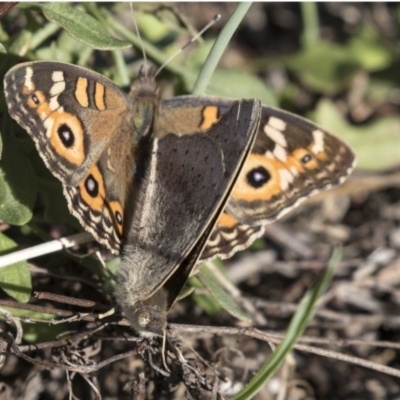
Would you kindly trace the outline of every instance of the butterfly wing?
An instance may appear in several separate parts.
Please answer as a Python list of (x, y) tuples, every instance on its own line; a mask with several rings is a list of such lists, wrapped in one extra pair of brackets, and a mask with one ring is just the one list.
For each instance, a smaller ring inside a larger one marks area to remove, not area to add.
[[(123, 309), (124, 313), (137, 329), (144, 329), (137, 316), (152, 306), (152, 314), (163, 315), (162, 311), (169, 308), (185, 282), (205, 242), (204, 233), (217, 218), (217, 214), (222, 212), (222, 204), (226, 201), (236, 179), (255, 138), (261, 111), (261, 104), (255, 100), (234, 102), (228, 113), (209, 129), (203, 131), (198, 129), (185, 136), (173, 133), (160, 135), (156, 127), (154, 133), (155, 139), (149, 143), (144, 139), (139, 143), (140, 153), (146, 154), (150, 146), (150, 154), (147, 165), (135, 175), (135, 186), (138, 187), (130, 227), (123, 250), (122, 260), (117, 276), (116, 296)], [(160, 297), (160, 289), (172, 275), (172, 287), (168, 292), (168, 298)]]
[[(101, 75), (73, 65), (53, 62), (31, 62), (18, 65), (9, 70), (4, 79), (4, 86), (8, 108), (11, 115), (32, 137), (41, 156), (49, 170), (62, 182), (71, 213), (79, 219), (85, 229), (92, 233), (96, 239), (114, 251), (118, 252), (123, 220), (123, 208), (127, 193), (127, 183), (130, 179), (132, 160), (132, 147), (127, 126), (128, 103), (126, 95), (113, 83)], [(117, 180), (112, 176), (117, 173), (122, 176), (122, 180)]]
[[(332, 187), (343, 182), (354, 167), (354, 154), (346, 144), (323, 129), (304, 119), (285, 111), (263, 106), (261, 121), (255, 144), (241, 172), (228, 203), (215, 228), (201, 256), (202, 261), (218, 255), (222, 258), (228, 258), (236, 252), (249, 246), (255, 239), (263, 234), (263, 225), (277, 219), (295, 207), (313, 194)], [(232, 101), (209, 98), (198, 98), (190, 96), (183, 96), (162, 102), (162, 113), (165, 126), (173, 126), (176, 131), (186, 135), (193, 125), (205, 129), (217, 121), (227, 110)], [(181, 117), (177, 118), (177, 108)]]

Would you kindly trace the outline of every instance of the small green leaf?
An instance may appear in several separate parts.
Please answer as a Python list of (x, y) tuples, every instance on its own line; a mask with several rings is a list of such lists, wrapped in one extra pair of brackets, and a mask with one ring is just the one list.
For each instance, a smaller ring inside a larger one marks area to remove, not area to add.
[(8, 47), (8, 53), (11, 54), (16, 55), (19, 57), (24, 57), (29, 50), (30, 48), (32, 37), (33, 36), (31, 31), (25, 30), (21, 30), (17, 35), (13, 36)]
[(49, 221), (61, 222), (65, 223), (69, 226), (73, 227), (79, 231), (81, 229), (81, 225), (76, 218), (72, 216), (68, 209), (67, 202), (63, 194), (62, 190), (62, 186), (60, 182), (53, 177), (49, 177), (49, 179), (43, 179), (39, 174), (38, 185), (40, 193), (43, 193), (46, 203), (45, 215), (45, 219)]
[(137, 22), (139, 30), (144, 38), (154, 43), (156, 43), (164, 39), (170, 35), (171, 31), (159, 18), (154, 15), (147, 13), (139, 13), (137, 16)]
[[(205, 95), (230, 98), (234, 99), (243, 98), (255, 98), (260, 99), (262, 103), (271, 106), (277, 106), (277, 100), (272, 91), (270, 91), (262, 80), (250, 74), (241, 71), (216, 69), (215, 70), (207, 87)], [(188, 72), (183, 75), (182, 76), (187, 89), (191, 88), (196, 78), (197, 74)], [(235, 81), (235, 85), (231, 83)]]
[(364, 25), (358, 35), (352, 37), (349, 43), (349, 49), (355, 60), (356, 58), (362, 67), (369, 71), (376, 71), (388, 67), (392, 61), (392, 55), (389, 49), (385, 44), (376, 30), (372, 25)]
[[(217, 69), (212, 76), (209, 84), (206, 90), (206, 95), (212, 95), (233, 98), (258, 98), (263, 104), (271, 106), (277, 106), (277, 100), (273, 92), (269, 90), (264, 82), (256, 76), (243, 72), (232, 70), (227, 70)], [(235, 82), (234, 86), (231, 82)]]
[(55, 2), (51, 3), (34, 3), (35, 8), (39, 7), (47, 19), (63, 28), (75, 39), (80, 41), (93, 48), (100, 50), (112, 50), (132, 47), (129, 42), (120, 40), (115, 38), (109, 34), (102, 24), (91, 16), (81, 11), (75, 7), (71, 7), (68, 3)]
[[(22, 261), (17, 263), (10, 265), (0, 269), (0, 287), (11, 297), (20, 302), (27, 303), (30, 298), (32, 286), (31, 281), (31, 277), (27, 261)], [(5, 235), (0, 232), (0, 256), (11, 252), (17, 248), (17, 244)]]
[(25, 225), (32, 217), (32, 209), (36, 199), (37, 189), (37, 182), (36, 177), (29, 160), (26, 156), (22, 156), (23, 148), (23, 141), (16, 139), (10, 135), (4, 138), (4, 147), (7, 151), (3, 152), (0, 162), (0, 219), (13, 225)]
[[(194, 291), (192, 297), (196, 304), (209, 315), (213, 315), (218, 314), (223, 309), (215, 298), (215, 297), (208, 293), (202, 293), (200, 294)], [(204, 286), (198, 279), (198, 275), (191, 277), (189, 283), (194, 288), (199, 288), (204, 290)]]
[(241, 320), (246, 322), (250, 322), (251, 318), (242, 311), (237, 305), (234, 300), (225, 290), (215, 278), (210, 270), (205, 266), (200, 269), (200, 273), (196, 276), (199, 280), (215, 298), (222, 307), (223, 308), (232, 315)]
[(316, 91), (330, 94), (335, 93), (343, 89), (360, 69), (360, 63), (353, 58), (350, 50), (337, 44), (321, 40), (313, 46), (309, 47), (286, 60), (288, 68), (297, 74), (303, 83), (307, 86)]
[(193, 293), (195, 289), (194, 287), (186, 284), (182, 289), (181, 291), (177, 297), (176, 301), (179, 301), (185, 298)]
[(52, 44), (51, 46), (41, 48), (37, 50), (36, 49), (36, 54), (37, 60), (41, 60), (45, 61), (50, 59), (55, 61), (67, 63), (72, 63), (73, 59), (70, 53), (59, 47)]
[[(64, 331), (65, 333), (65, 325), (61, 324), (53, 325), (48, 324), (50, 323), (26, 323), (22, 322), (23, 332), (23, 338), (26, 342), (31, 343), (35, 343), (55, 340), (60, 338), (60, 334)], [(49, 321), (55, 319), (53, 314), (49, 314), (33, 311), (10, 307), (4, 307), (5, 311), (6, 310), (15, 317), (24, 318), (28, 318), (32, 320)], [(4, 314), (0, 314), (0, 319), (4, 319)]]
[(400, 144), (400, 117), (396, 116), (389, 116), (380, 118), (370, 123), (360, 126), (354, 126), (345, 121), (339, 112), (331, 102), (327, 100), (323, 100), (318, 105), (314, 114), (316, 122), (334, 134), (344, 139), (351, 147), (356, 154), (357, 162), (357, 167), (361, 169), (378, 170), (383, 170), (395, 167), (400, 164), (399, 154)]

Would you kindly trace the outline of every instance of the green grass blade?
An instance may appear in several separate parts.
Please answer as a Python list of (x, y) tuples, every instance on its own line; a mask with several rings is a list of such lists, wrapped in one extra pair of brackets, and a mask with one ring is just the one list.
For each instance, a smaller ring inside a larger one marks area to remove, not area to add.
[(314, 2), (301, 2), (301, 10), (303, 22), (303, 33), (301, 39), (302, 45), (305, 47), (311, 47), (316, 44), (319, 40), (320, 36), (319, 30), (318, 5)]
[(206, 288), (214, 297), (222, 308), (223, 308), (232, 315), (242, 321), (246, 322), (250, 322), (251, 318), (244, 312), (240, 308), (230, 294), (225, 290), (212, 273), (207, 266), (203, 266), (200, 270), (199, 274), (196, 277)]
[(326, 290), (332, 278), (342, 256), (342, 252), (340, 248), (336, 248), (333, 252), (327, 268), (324, 274), (306, 294), (301, 303), (290, 324), (287, 332), (282, 342), (268, 360), (261, 368), (245, 388), (244, 388), (231, 399), (236, 400), (244, 400), (251, 399), (260, 391), (263, 386), (282, 363), (287, 355), (303, 332), (314, 313), (315, 305), (318, 299)]
[(238, 5), (231, 17), (221, 32), (218, 38), (214, 44), (207, 59), (202, 68), (192, 91), (192, 95), (203, 95), (214, 71), (219, 61), (229, 42), (252, 3), (248, 2), (243, 2)]

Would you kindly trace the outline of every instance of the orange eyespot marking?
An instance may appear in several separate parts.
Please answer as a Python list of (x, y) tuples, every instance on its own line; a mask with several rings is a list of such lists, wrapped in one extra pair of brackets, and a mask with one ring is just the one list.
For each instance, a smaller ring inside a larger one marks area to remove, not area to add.
[(292, 171), (292, 173), (298, 174), (303, 173), (305, 169), (303, 164), (298, 160), (294, 154), (295, 153), (293, 153), (289, 155), (287, 159), (283, 164), (288, 170)]
[(221, 214), (217, 223), (218, 226), (230, 228), (235, 226), (238, 222), (237, 220), (225, 212)]
[(98, 167), (95, 164), (89, 171), (89, 172), (80, 184), (79, 183), (80, 194), (85, 203), (93, 210), (98, 212), (102, 212), (104, 208), (104, 204), (105, 192), (104, 183), (102, 175)]
[[(49, 106), (43, 93), (44, 92), (42, 92), (38, 90), (30, 93), (28, 98), (27, 103), (29, 107), (34, 109), (38, 109), (39, 114), (40, 112), (41, 107), (42, 108), (41, 112), (45, 112), (44, 108), (48, 108), (48, 112), (46, 114), (47, 116), (50, 111)], [(40, 106), (45, 106), (43, 107)]]
[(120, 236), (122, 235), (123, 227), (123, 212), (121, 204), (117, 201), (110, 201), (109, 205), (110, 207), (110, 211), (112, 215), (114, 226)]
[(294, 158), (303, 165), (305, 169), (312, 170), (318, 167), (318, 163), (314, 156), (311, 152), (306, 149), (302, 148), (294, 150), (293, 155)]
[(77, 165), (82, 165), (85, 160), (84, 137), (84, 131), (80, 122), (76, 116), (65, 112), (56, 112), (52, 113), (43, 123), (47, 130), (47, 135), (50, 139), (51, 144), (56, 152), (72, 164)]
[(200, 128), (206, 130), (210, 128), (214, 123), (218, 121), (219, 117), (219, 111), (218, 107), (214, 106), (206, 106), (202, 111), (202, 115), (203, 119), (200, 125)]
[(261, 154), (256, 154), (252, 153), (248, 158), (239, 176), (231, 195), (236, 200), (254, 201), (261, 200), (267, 200), (280, 193), (281, 191), (281, 179), (278, 171), (284, 167), (279, 160), (269, 158)]
[(96, 82), (95, 89), (95, 104), (98, 109), (102, 111), (106, 108), (104, 99), (105, 97), (105, 86), (98, 82)]
[(76, 83), (75, 92), (75, 97), (78, 103), (83, 107), (88, 107), (89, 105), (89, 100), (87, 92), (88, 82), (87, 78), (79, 77)]

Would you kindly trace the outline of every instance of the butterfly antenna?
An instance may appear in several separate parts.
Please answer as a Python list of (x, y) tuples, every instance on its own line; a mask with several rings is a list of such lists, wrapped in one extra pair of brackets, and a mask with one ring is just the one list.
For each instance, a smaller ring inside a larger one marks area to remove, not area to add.
[(134, 13), (132, 4), (131, 2), (129, 3), (132, 15), (134, 27), (140, 43), (143, 56), (145, 71), (145, 75), (147, 75), (148, 69), (147, 58), (143, 43), (137, 23)]
[(166, 65), (174, 58), (178, 55), (185, 49), (198, 39), (206, 31), (211, 27), (218, 21), (220, 20), (221, 16), (221, 14), (216, 14), (210, 22), (184, 45), (169, 57), (158, 69), (154, 75), (154, 77), (158, 77), (157, 76)]

